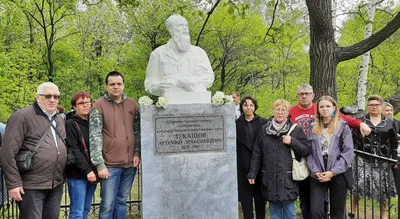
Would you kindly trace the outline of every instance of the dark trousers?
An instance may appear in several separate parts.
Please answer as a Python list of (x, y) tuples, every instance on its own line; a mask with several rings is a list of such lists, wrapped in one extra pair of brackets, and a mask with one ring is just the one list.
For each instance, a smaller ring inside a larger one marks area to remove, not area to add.
[(304, 219), (311, 219), (310, 210), (310, 177), (309, 177), (304, 180), (299, 182), (299, 193), (300, 207), (303, 218)]
[[(266, 203), (263, 197), (257, 196), (255, 197), (254, 198), (254, 202), (256, 215), (256, 219), (265, 219), (266, 210), (265, 207)], [(253, 211), (253, 198), (249, 199), (243, 200), (241, 202), (244, 218), (245, 219), (252, 219), (254, 218)]]
[(244, 219), (252, 219), (254, 218), (253, 211), (253, 199), (254, 197), (254, 203), (256, 215), (256, 219), (265, 219), (266, 209), (265, 204), (266, 206), (266, 203), (262, 194), (261, 189), (261, 185), (256, 183), (253, 188), (254, 188), (253, 193), (253, 197), (249, 196), (243, 197), (242, 197), (240, 201), (241, 201), (242, 210), (243, 210)]
[(61, 201), (63, 193), (63, 184), (62, 184), (53, 189), (42, 190), (32, 189), (24, 189), (25, 194), (22, 197), (22, 201), (18, 202), (20, 213), (19, 219), (58, 219), (59, 217)]
[(345, 213), (345, 209), (346, 197), (347, 189), (345, 179), (342, 173), (338, 175), (333, 177), (330, 182), (320, 183), (317, 179), (311, 178), (310, 181), (310, 190), (312, 191), (310, 197), (311, 208), (310, 213), (312, 219), (322, 219), (326, 218), (325, 208), (324, 204), (326, 195), (329, 189), (330, 214), (330, 219), (344, 219)]

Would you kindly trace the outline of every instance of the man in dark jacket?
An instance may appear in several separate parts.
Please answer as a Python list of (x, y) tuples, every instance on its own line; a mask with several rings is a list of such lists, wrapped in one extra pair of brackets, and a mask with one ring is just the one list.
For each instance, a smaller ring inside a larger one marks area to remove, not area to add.
[[(40, 219), (44, 218), (53, 219), (57, 219), (59, 216), (61, 200), (63, 192), (63, 185), (64, 179), (63, 174), (67, 157), (66, 147), (62, 140), (65, 138), (65, 123), (63, 118), (56, 114), (59, 96), (59, 91), (57, 86), (50, 82), (45, 82), (38, 87), (37, 92), (36, 102), (32, 105), (16, 111), (12, 115), (7, 124), (2, 146), (0, 150), (0, 161), (3, 168), (9, 197), (17, 201), (20, 209), (20, 219)], [(19, 151), (24, 150), (34, 150), (37, 144), (39, 144), (37, 152), (34, 156), (32, 169), (26, 172), (19, 172), (16, 161), (16, 157)], [(43, 137), (42, 141), (39, 140)]]

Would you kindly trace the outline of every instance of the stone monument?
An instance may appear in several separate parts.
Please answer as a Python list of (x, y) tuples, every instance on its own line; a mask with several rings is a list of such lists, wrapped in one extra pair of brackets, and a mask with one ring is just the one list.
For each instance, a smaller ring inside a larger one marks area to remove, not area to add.
[(168, 97), (169, 104), (166, 109), (158, 109), (153, 105), (141, 106), (142, 182), (142, 219), (148, 219), (238, 219), (237, 177), (236, 158), (236, 140), (235, 109), (234, 104), (216, 105), (210, 103), (211, 95), (207, 90), (213, 83), (214, 75), (207, 56), (203, 50), (190, 44), (186, 19), (178, 15), (173, 15), (165, 21), (172, 38), (167, 44), (158, 48), (152, 52), (147, 69), (145, 85), (146, 91), (154, 95)]
[(179, 15), (171, 15), (166, 21), (166, 26), (172, 38), (168, 42), (168, 43), (159, 47), (152, 52), (150, 56), (146, 72), (145, 86), (145, 90), (150, 93), (157, 96), (166, 96), (171, 104), (178, 103), (210, 103), (211, 94), (206, 90), (213, 84), (214, 78), (214, 73), (212, 69), (207, 55), (204, 50), (199, 47), (191, 45), (188, 24), (185, 18)]

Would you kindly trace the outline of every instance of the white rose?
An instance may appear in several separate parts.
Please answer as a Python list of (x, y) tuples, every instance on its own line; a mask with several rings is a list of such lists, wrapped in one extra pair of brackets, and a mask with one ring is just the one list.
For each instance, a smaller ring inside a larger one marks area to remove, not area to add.
[(159, 97), (157, 102), (156, 105), (157, 107), (161, 108), (166, 109), (166, 108), (168, 104), (168, 99), (165, 97)]
[(225, 103), (232, 103), (233, 101), (233, 99), (231, 95), (226, 95), (225, 98)]
[(143, 96), (141, 97), (140, 97), (138, 102), (139, 102), (140, 105), (149, 105), (153, 104), (153, 100), (147, 96)]

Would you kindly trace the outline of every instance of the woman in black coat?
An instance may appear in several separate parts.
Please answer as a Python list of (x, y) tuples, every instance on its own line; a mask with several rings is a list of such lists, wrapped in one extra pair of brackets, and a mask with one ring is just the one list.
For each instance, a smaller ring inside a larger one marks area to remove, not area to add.
[(296, 126), (291, 133), (287, 135), (293, 124), (287, 118), (289, 113), (290, 105), (287, 100), (276, 100), (273, 105), (274, 118), (270, 120), (266, 124), (261, 127), (254, 145), (250, 168), (248, 175), (248, 180), (250, 184), (254, 184), (260, 169), (262, 168), (262, 183), (264, 187), (264, 198), (270, 202), (270, 219), (296, 219), (295, 205), (295, 201), (298, 197), (299, 191), (297, 182), (292, 179), (292, 163), (291, 148), (297, 159), (308, 156), (311, 152), (310, 144), (301, 127)]
[(260, 127), (268, 121), (255, 114), (258, 107), (257, 102), (254, 98), (248, 96), (241, 99), (240, 106), (241, 116), (236, 121), (237, 145), (237, 159), (238, 181), (239, 202), (241, 202), (243, 213), (245, 219), (253, 219), (253, 198), (255, 207), (257, 219), (265, 219), (265, 201), (261, 193), (261, 178), (257, 179), (254, 185), (249, 184), (247, 177), (250, 165), (254, 142)]

